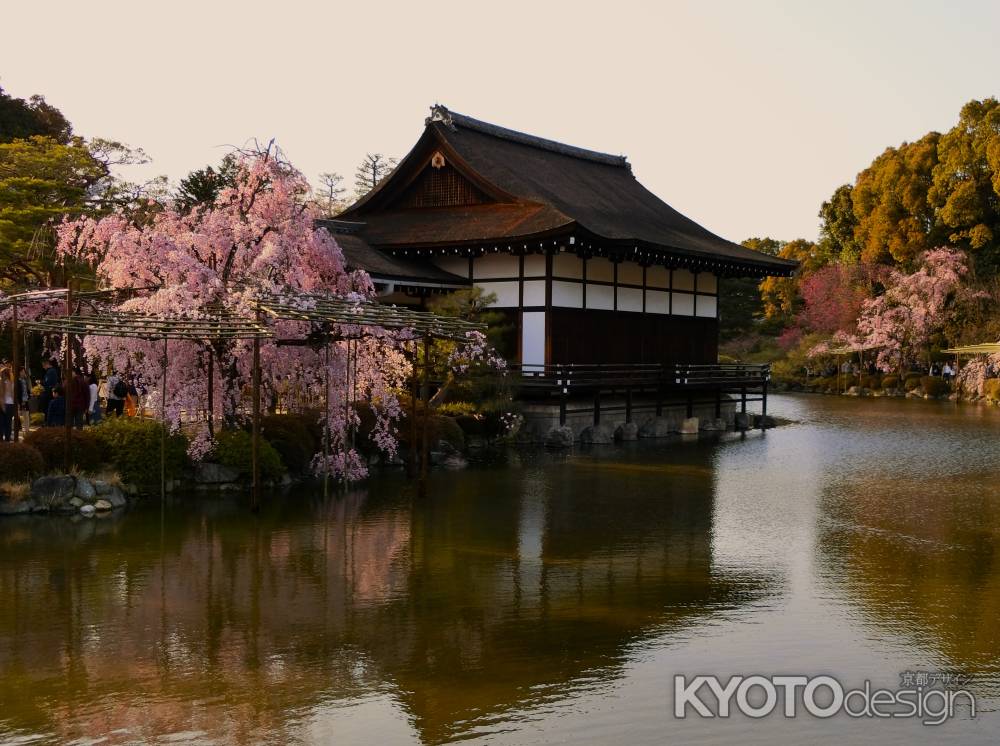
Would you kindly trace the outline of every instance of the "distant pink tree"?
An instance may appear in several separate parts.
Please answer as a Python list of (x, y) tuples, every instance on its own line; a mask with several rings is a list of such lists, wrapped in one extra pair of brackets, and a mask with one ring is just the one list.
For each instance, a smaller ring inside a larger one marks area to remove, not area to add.
[[(330, 234), (314, 224), (316, 216), (306, 199), (308, 183), (270, 147), (266, 152), (241, 157), (235, 186), (223, 190), (212, 205), (185, 212), (169, 204), (140, 219), (117, 213), (98, 220), (87, 218), (64, 222), (59, 230), (58, 253), (92, 265), (101, 283), (114, 288), (154, 288), (119, 304), (116, 309), (165, 317), (204, 318), (221, 312), (252, 319), (260, 294), (287, 291), (322, 292), (359, 300), (370, 298), (374, 290), (366, 273), (346, 271), (342, 252)], [(330, 354), (305, 346), (278, 346), (265, 340), (260, 353), (265, 403), (275, 391), (301, 390), (314, 405), (323, 405), (326, 377), (332, 383), (329, 409), (321, 415), (331, 437), (332, 456), (313, 460), (316, 470), (356, 480), (366, 473), (365, 463), (349, 443), (348, 427), (358, 419), (347, 399), (366, 401), (375, 413), (374, 443), (385, 452), (395, 452), (394, 423), (401, 413), (396, 395), (410, 369), (394, 334), (375, 328), (370, 336), (356, 343), (356, 355), (342, 342), (330, 345)], [(207, 408), (207, 378), (211, 359), (218, 411), (230, 426), (246, 417), (246, 392), (251, 381), (251, 342), (243, 339), (213, 342), (170, 341), (168, 351), (166, 411), (158, 413), (174, 427), (193, 428), (192, 456), (202, 457), (212, 445), (207, 421), (191, 417)], [(162, 372), (162, 343), (120, 338), (86, 338), (86, 355), (118, 370), (138, 373), (151, 388), (159, 386)], [(302, 322), (276, 322), (277, 337), (304, 337), (311, 330)], [(159, 392), (148, 403), (159, 409)]]
[(947, 309), (964, 294), (972, 294), (961, 284), (968, 271), (966, 256), (954, 248), (936, 248), (920, 255), (918, 269), (909, 275), (891, 268), (884, 277), (885, 292), (877, 297), (863, 301), (857, 327), (858, 337), (864, 345), (878, 348), (877, 364), (883, 371), (902, 370), (903, 364), (914, 361), (919, 351), (928, 348), (931, 336), (942, 328)]
[(795, 325), (806, 331), (828, 335), (853, 330), (857, 323), (862, 303), (867, 296), (866, 268), (862, 265), (831, 264), (817, 270), (803, 279), (799, 290), (804, 303)]

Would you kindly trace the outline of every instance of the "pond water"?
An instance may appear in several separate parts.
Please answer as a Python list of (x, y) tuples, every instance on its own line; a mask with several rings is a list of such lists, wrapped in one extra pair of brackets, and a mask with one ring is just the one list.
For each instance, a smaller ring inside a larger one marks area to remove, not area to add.
[[(773, 396), (770, 410), (800, 423), (718, 442), (652, 441), (559, 454), (511, 453), (506, 463), (432, 474), (429, 495), (419, 499), (402, 479), (387, 477), (328, 501), (308, 493), (272, 500), (256, 518), (238, 498), (177, 498), (162, 513), (157, 502), (96, 521), (19, 516), (0, 521), (0, 743), (438, 743), (463, 740), (501, 743), (996, 743), (1000, 735), (1000, 411), (946, 403)], [(845, 684), (898, 687), (904, 671), (960, 672), (979, 702), (977, 718), (964, 711), (936, 728), (908, 719), (782, 717), (711, 719), (673, 717), (674, 674), (830, 674)]]

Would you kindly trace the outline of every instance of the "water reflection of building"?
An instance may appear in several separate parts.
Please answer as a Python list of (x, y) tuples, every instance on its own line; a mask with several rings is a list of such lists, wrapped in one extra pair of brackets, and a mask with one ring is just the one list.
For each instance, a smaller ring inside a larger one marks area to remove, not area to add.
[(628, 463), (593, 463), (440, 476), (430, 499), (414, 502), (388, 487), (385, 494), (352, 495), (304, 510), (300, 504), (275, 509), (257, 520), (226, 504), (190, 512), (172, 510), (161, 539), (157, 510), (133, 514), (100, 527), (104, 535), (77, 538), (74, 527), (60, 523), (0, 524), (0, 693), (6, 726), (76, 738), (126, 728), (139, 737), (198, 728), (236, 743), (254, 741), (264, 732), (293, 736), (299, 722), (314, 708), (388, 686), (413, 719), (422, 739), (433, 742), (456, 735), (480, 722), (569, 689), (615, 678), (632, 645), (696, 622), (720, 607), (740, 602), (747, 592), (713, 570), (710, 545), (713, 479), (710, 467), (690, 469), (670, 479)]

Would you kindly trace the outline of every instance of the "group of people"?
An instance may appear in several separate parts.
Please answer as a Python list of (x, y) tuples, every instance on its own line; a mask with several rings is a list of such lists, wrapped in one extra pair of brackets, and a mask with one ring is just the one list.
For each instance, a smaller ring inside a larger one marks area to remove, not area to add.
[[(89, 373), (76, 367), (65, 386), (57, 360), (48, 359), (43, 361), (44, 372), (38, 383), (41, 389), (38, 395), (38, 412), (42, 413), (44, 426), (65, 426), (68, 418), (71, 425), (78, 428), (99, 423), (104, 416), (134, 416), (139, 412), (140, 388), (134, 376), (125, 377), (113, 372), (102, 382), (94, 371)], [(15, 378), (11, 366), (0, 368), (0, 441), (12, 440), (19, 410), (25, 415), (20, 427), (27, 431), (30, 421), (28, 415), (32, 389), (28, 375), (23, 367)]]

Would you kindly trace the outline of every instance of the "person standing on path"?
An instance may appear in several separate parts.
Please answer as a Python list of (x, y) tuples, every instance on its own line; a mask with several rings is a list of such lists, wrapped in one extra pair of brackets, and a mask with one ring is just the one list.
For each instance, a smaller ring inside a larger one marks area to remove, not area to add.
[(123, 416), (125, 400), (128, 392), (128, 388), (124, 381), (116, 372), (112, 372), (108, 377), (106, 381), (107, 401), (107, 407), (106, 412), (108, 416), (115, 415), (119, 417)]
[(15, 390), (12, 370), (5, 368), (0, 371), (0, 440), (9, 442), (12, 438), (13, 429), (12, 425), (15, 414)]

